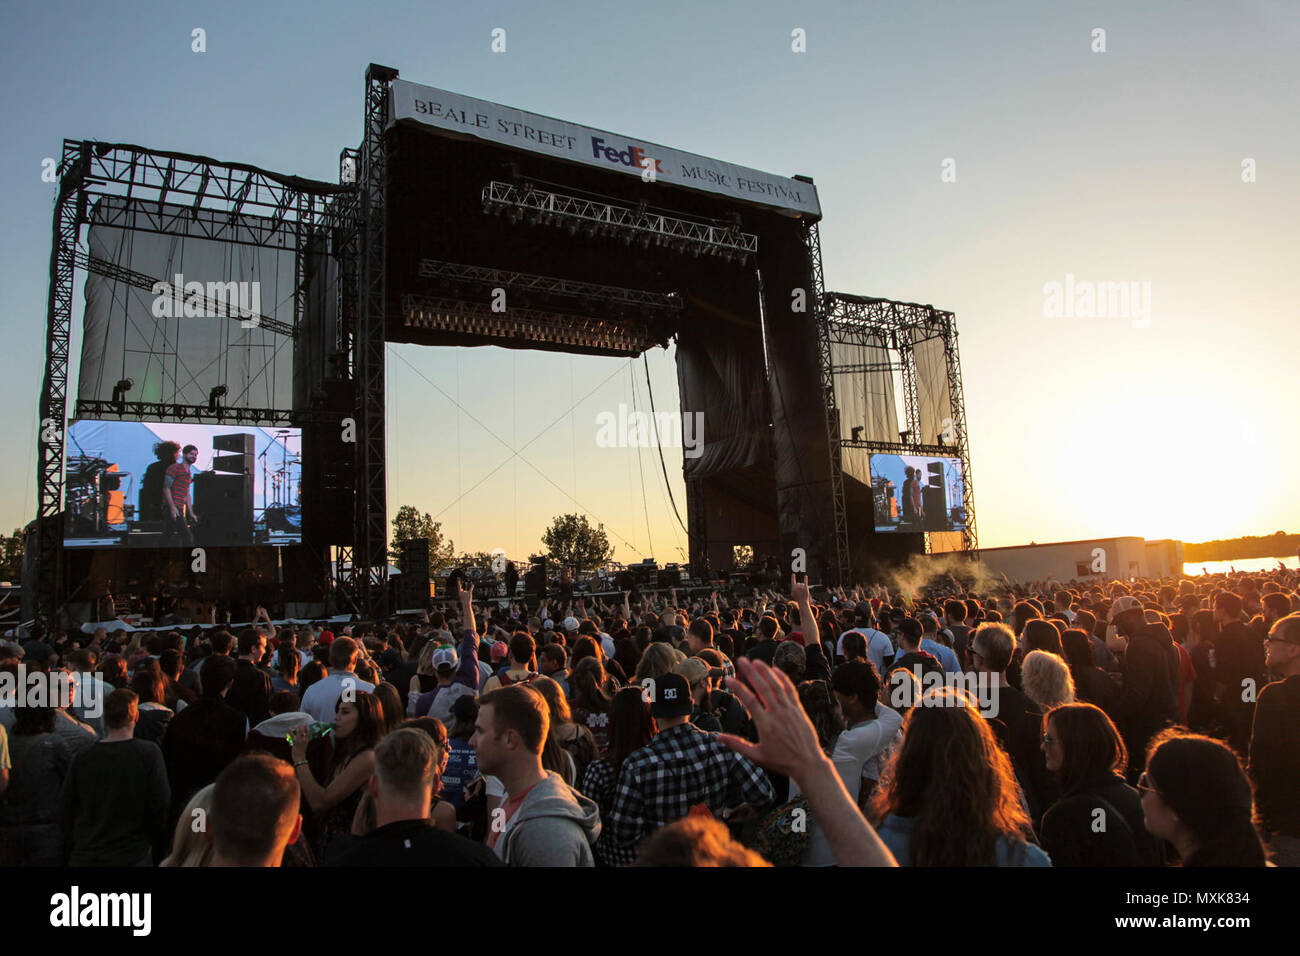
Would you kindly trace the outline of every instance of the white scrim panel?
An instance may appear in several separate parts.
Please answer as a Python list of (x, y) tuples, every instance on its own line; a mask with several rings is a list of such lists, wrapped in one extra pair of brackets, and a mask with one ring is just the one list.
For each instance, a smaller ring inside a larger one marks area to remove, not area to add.
[(293, 325), (294, 252), (202, 239), (177, 237), (92, 224), (88, 233), (88, 252), (93, 257), (170, 285), (202, 283), (204, 297), (163, 294), (93, 272), (87, 273), (82, 345), (77, 394), (79, 400), (110, 400), (117, 381), (130, 378), (135, 385), (126, 395), (127, 400), (204, 406), (214, 386), (226, 386), (222, 406), (289, 409), (292, 401), (292, 338), (237, 317), (252, 312)]
[(836, 369), (852, 366), (877, 367), (873, 371), (838, 373), (834, 376), (835, 400), (839, 415), (841, 439), (851, 439), (853, 427), (862, 426), (861, 438), (871, 441), (898, 441), (898, 417), (893, 376), (887, 367), (890, 360), (890, 352), (882, 343), (863, 345), (832, 343), (832, 362)]
[[(951, 428), (952, 414), (943, 338), (935, 337), (914, 344), (918, 406), (918, 421), (920, 434), (913, 437), (922, 444), (936, 444), (941, 433)], [(953, 440), (945, 436), (945, 442), (952, 444)]]

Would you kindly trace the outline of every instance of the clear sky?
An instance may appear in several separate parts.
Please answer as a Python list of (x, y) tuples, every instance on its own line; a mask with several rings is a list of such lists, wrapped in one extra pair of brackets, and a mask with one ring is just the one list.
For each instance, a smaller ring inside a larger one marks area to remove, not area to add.
[[(339, 150), (360, 140), (363, 72), (368, 61), (398, 67), (404, 78), (780, 174), (814, 176), (825, 214), (821, 235), (828, 289), (930, 303), (957, 313), (980, 541), (987, 546), (1128, 534), (1189, 540), (1300, 530), (1296, 386), (1300, 186), (1300, 5), (1289, 2), (896, 3), (720, 2), (595, 3), (262, 3), (5, 4), (1, 31), (0, 282), (5, 292), (0, 372), (8, 466), (0, 471), (0, 524), (8, 530), (35, 512), (34, 441), (43, 358), (53, 184), (41, 182), (41, 159), (58, 155), (63, 137), (138, 143), (334, 181)], [(435, 514), (460, 549), (529, 553), (554, 514), (581, 510), (610, 530), (618, 561), (683, 559), (686, 537), (673, 515), (655, 450), (597, 448), (596, 414), (647, 402), (642, 362), (486, 349), (437, 350), (390, 347), (390, 510), (407, 502)], [(1150, 319), (1052, 316), (1045, 285), (1133, 281), (1150, 290)], [(677, 408), (671, 350), (648, 355), (657, 409)], [(685, 518), (679, 453), (665, 450), (670, 484)], [(491, 53), (491, 30), (506, 30), (507, 52)], [(193, 28), (206, 30), (206, 53), (191, 52)], [(791, 52), (793, 29), (806, 30), (806, 53)], [(1245, 159), (1254, 160), (1254, 182), (1242, 182)]]

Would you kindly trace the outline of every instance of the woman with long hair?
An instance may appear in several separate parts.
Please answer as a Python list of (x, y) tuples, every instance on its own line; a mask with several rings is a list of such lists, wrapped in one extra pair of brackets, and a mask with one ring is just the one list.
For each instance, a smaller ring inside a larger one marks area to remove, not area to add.
[(939, 688), (926, 693), (907, 715), (901, 740), (872, 799), (870, 817), (878, 822), (879, 834), (901, 866), (1050, 866), (1047, 855), (1024, 839), (1030, 832), (1030, 820), (1022, 804), (1011, 761), (999, 745), (989, 723), (979, 715), (977, 700), (956, 688)]
[(211, 810), (213, 792), (216, 787), (214, 783), (201, 788), (192, 796), (178, 819), (174, 829), (170, 854), (158, 865), (162, 867), (203, 867), (208, 865), (212, 855), (212, 845), (207, 827), (207, 817)]
[(643, 653), (637, 665), (633, 679), (633, 683), (639, 684), (646, 679), (654, 679), (672, 671), (680, 659), (685, 657), (670, 645), (662, 642), (653, 642)]
[(319, 661), (314, 660), (303, 666), (298, 677), (298, 692), (300, 699), (305, 696), (306, 692), (313, 684), (327, 676), (327, 671), (324, 664)]
[(1093, 663), (1093, 648), (1087, 632), (1081, 629), (1072, 628), (1065, 631), (1061, 639), (1066, 662), (1069, 667), (1077, 700), (1095, 705), (1108, 713), (1119, 693), (1119, 685)]
[(137, 693), (139, 717), (134, 733), (135, 738), (157, 742), (164, 736), (174, 714), (165, 704), (166, 694), (166, 683), (157, 662), (147, 658), (138, 663), (128, 688)]
[(1073, 703), (1054, 708), (1044, 716), (1042, 743), (1047, 769), (1057, 776), (1061, 797), (1044, 813), (1040, 828), (1041, 845), (1057, 867), (1092, 866), (1122, 867), (1162, 865), (1161, 847), (1144, 827), (1140, 794), (1126, 783), (1123, 775), (1129, 757), (1121, 736), (1106, 713), (1091, 703)]
[(1252, 785), (1235, 753), (1221, 741), (1172, 727), (1156, 735), (1148, 745), (1146, 769), (1138, 783), (1147, 830), (1173, 847), (1184, 867), (1251, 867), (1267, 865), (1265, 849), (1253, 822), (1254, 806)]
[(127, 689), (128, 681), (127, 661), (120, 654), (107, 654), (102, 659), (99, 666), (99, 676), (103, 682), (110, 685), (115, 689)]
[(565, 782), (575, 787), (581, 780), (587, 766), (596, 757), (596, 746), (592, 734), (585, 725), (575, 722), (562, 689), (553, 679), (539, 675), (529, 686), (540, 693), (547, 703), (550, 717), (549, 735), (567, 755), (573, 767)]
[(278, 655), (277, 673), (272, 679), (272, 692), (291, 691), (298, 694), (298, 677), (301, 666), (301, 658), (296, 650), (282, 647), (283, 652)]
[(1052, 708), (1075, 702), (1074, 687), (1070, 672), (1063, 659), (1055, 653), (1045, 650), (1032, 650), (1025, 656), (1022, 666), (1022, 692), (1044, 712)]
[(374, 768), (373, 748), (381, 736), (381, 705), (372, 693), (358, 691), (350, 701), (345, 693), (336, 705), (333, 733), (333, 750), (328, 763), (322, 770), (323, 783), (317, 780), (307, 761), (307, 751), (310, 735), (308, 727), (298, 727), (293, 730), (292, 761), (305, 799), (316, 818), (312, 843), (313, 854), (318, 861), (323, 860), (326, 847), (337, 834), (350, 832), (355, 811)]
[[(608, 820), (623, 762), (635, 751), (649, 744), (657, 730), (650, 706), (639, 688), (629, 687), (615, 693), (610, 709), (610, 742), (607, 752), (589, 764), (579, 790), (599, 805), (602, 820)], [(631, 864), (636, 859), (636, 848), (621, 847), (613, 841), (610, 828), (602, 826), (602, 831), (593, 848), (597, 863), (604, 866), (623, 866)]]
[(1027, 621), (1024, 626), (1021, 642), (1026, 655), (1038, 650), (1049, 652), (1063, 658), (1063, 650), (1059, 631), (1050, 621), (1039, 618), (1035, 618)]
[(401, 724), (404, 719), (400, 694), (396, 687), (389, 683), (380, 681), (375, 687), (373, 692), (380, 705), (381, 713), (381, 738)]
[(829, 682), (821, 680), (802, 681), (797, 688), (801, 704), (812, 722), (818, 738), (819, 745), (829, 758), (833, 750), (835, 742), (844, 727), (844, 717)]
[(431, 640), (424, 644), (419, 654), (416, 673), (411, 677), (407, 698), (408, 702), (406, 716), (414, 717), (418, 700), (422, 695), (431, 691), (439, 683), (433, 663), (433, 655), (440, 645), (435, 641)]
[(609, 692), (604, 668), (598, 659), (587, 658), (580, 662), (570, 673), (571, 707), (573, 720), (584, 726), (591, 732), (598, 756), (604, 754), (609, 746), (610, 736), (609, 724), (612, 696)]

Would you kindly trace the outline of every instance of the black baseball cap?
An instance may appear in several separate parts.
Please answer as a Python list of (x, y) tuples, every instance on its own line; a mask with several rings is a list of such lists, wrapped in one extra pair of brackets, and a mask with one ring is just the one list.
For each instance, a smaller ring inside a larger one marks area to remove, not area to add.
[(693, 703), (687, 678), (679, 674), (670, 672), (653, 679), (652, 716), (659, 718), (667, 718), (689, 716), (693, 713)]

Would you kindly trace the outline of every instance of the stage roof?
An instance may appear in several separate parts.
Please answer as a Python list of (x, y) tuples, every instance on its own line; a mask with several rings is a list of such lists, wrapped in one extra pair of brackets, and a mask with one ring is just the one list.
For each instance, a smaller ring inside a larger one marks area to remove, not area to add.
[(613, 133), (398, 79), (392, 83), (392, 122), (431, 127), (446, 135), (477, 138), (498, 145), (538, 153), (548, 157), (642, 178), (648, 159), (654, 165), (656, 182), (709, 192), (735, 200), (772, 208), (793, 216), (821, 219), (821, 212), (816, 189), (812, 182), (771, 174)]

